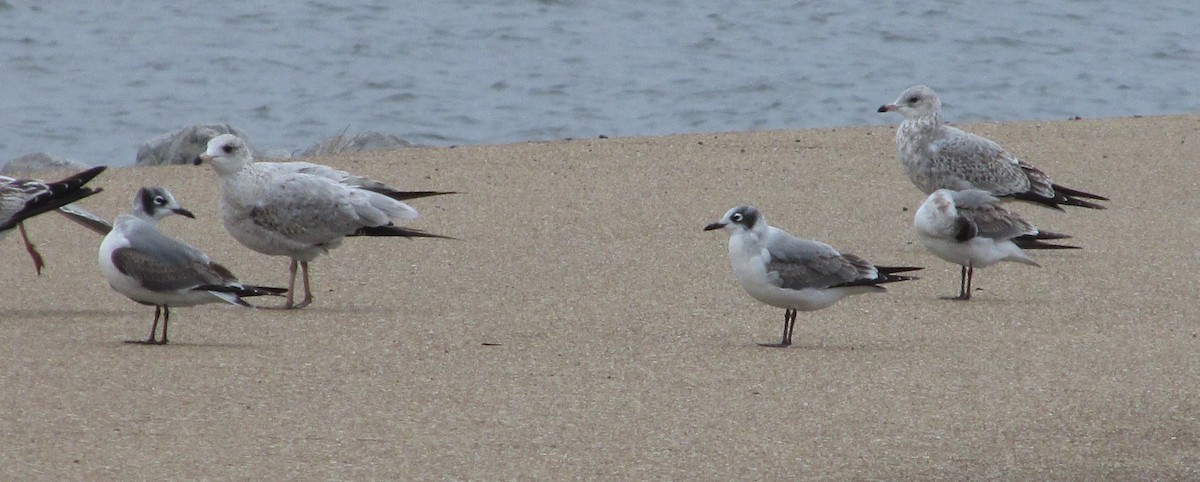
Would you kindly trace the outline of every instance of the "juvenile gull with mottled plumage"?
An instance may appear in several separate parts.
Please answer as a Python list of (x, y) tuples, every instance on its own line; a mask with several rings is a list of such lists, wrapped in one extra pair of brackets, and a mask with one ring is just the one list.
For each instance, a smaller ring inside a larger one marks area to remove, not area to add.
[(1055, 184), (1045, 173), (1013, 156), (992, 140), (946, 125), (941, 118), (941, 103), (936, 93), (927, 86), (917, 85), (905, 90), (893, 103), (879, 107), (878, 112), (898, 111), (904, 118), (898, 130), (896, 138), (900, 161), (913, 184), (928, 195), (938, 189), (962, 190), (973, 189), (984, 190), (996, 196), (1021, 200), (1061, 210), (1061, 204), (1103, 210), (1104, 206), (1080, 198), (1105, 201), (1109, 198)]
[[(308, 262), (338, 246), (349, 236), (447, 237), (394, 225), (392, 219), (409, 220), (417, 217), (417, 211), (406, 204), (402, 200), (449, 193), (436, 191), (401, 191), (374, 180), (309, 162), (255, 162), (243, 139), (225, 133), (210, 140), (206, 152), (196, 159), (195, 164), (209, 161), (220, 179), (220, 214), (225, 228), (236, 240), (253, 250), (264, 254), (290, 257), (289, 291), (283, 308), (302, 308), (313, 301), (309, 280)], [(304, 299), (299, 303), (292, 303), (298, 264), (303, 271)]]

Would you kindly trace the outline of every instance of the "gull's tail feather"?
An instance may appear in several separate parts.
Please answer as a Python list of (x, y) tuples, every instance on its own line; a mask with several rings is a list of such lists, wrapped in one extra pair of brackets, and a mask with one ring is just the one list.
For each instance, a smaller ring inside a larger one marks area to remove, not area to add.
[(380, 236), (403, 237), (408, 237), (412, 238), (417, 237), (431, 238), (456, 239), (456, 238), (429, 233), (418, 229), (400, 227), (393, 224), (371, 227), (363, 227), (350, 235), (353, 236)]
[(70, 204), (59, 207), (58, 213), (82, 226), (86, 227), (103, 236), (108, 234), (112, 230), (113, 226), (109, 222), (95, 214), (88, 211), (73, 204)]
[(283, 296), (288, 290), (284, 288), (269, 287), (249, 285), (202, 285), (193, 289), (199, 291), (208, 291), (230, 303), (245, 306), (251, 306), (241, 299), (242, 297), (265, 296)]
[(1109, 201), (1110, 199), (1106, 197), (1082, 191), (1069, 188), (1056, 184), (1052, 184), (1052, 188), (1057, 192), (1061, 193), (1067, 197), (1079, 197), (1096, 200), (1105, 201)]
[(384, 188), (379, 188), (363, 187), (362, 189), (378, 193), (393, 199), (400, 201), (449, 194), (455, 194), (458, 192), (428, 191), (401, 191)]
[(1044, 242), (1048, 240), (1056, 240), (1072, 238), (1072, 236), (1067, 234), (1044, 231), (1039, 231), (1033, 234), (1023, 235), (1012, 239), (1013, 243), (1023, 249), (1082, 249), (1081, 247), (1070, 245), (1050, 243)]
[(288, 292), (288, 288), (271, 287), (252, 285), (243, 286), (244, 289), (250, 292), (249, 294), (239, 293), (240, 296), (283, 296)]
[(1046, 196), (1030, 192), (1020, 193), (1013, 196), (1016, 199), (1034, 203), (1041, 206), (1063, 211), (1063, 205), (1102, 210), (1107, 208), (1105, 206), (1078, 198), (1083, 198), (1108, 201), (1106, 197), (1067, 188), (1053, 184), (1054, 196)]
[(881, 290), (884, 288), (877, 285), (888, 283), (921, 279), (915, 276), (897, 275), (893, 273), (899, 273), (922, 270), (922, 267), (897, 267), (875, 266), (877, 274), (874, 278), (862, 278), (852, 281), (835, 285), (835, 287), (845, 287), (860, 286), (875, 287)]
[(880, 284), (903, 281), (921, 279), (915, 276), (898, 275), (894, 274), (922, 270), (924, 267), (913, 267), (909, 266), (901, 267), (896, 267), (876, 266), (879, 276), (874, 280), (874, 284)]

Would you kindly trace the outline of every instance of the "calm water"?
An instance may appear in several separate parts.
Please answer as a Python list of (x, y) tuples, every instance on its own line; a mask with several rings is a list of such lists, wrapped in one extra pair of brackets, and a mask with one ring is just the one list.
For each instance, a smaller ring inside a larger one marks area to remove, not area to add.
[(1200, 27), (1200, 4), (1174, 1), (1114, 2), (1049, 0), (994, 2), (707, 1), (686, 2), (594, 0), (532, 1), (314, 1), (282, 8), (274, 1), (248, 0), (203, 2), (10, 0), (0, 14), (0, 162), (38, 150), (91, 163), (132, 164), (138, 145), (152, 137), (193, 123), (228, 122), (246, 131), (258, 148), (297, 151), (330, 134), (376, 130), (432, 146), (568, 138), (898, 123), (898, 118), (874, 112), (912, 83), (928, 83), (940, 91), (950, 121), (1052, 119), (1200, 112)]

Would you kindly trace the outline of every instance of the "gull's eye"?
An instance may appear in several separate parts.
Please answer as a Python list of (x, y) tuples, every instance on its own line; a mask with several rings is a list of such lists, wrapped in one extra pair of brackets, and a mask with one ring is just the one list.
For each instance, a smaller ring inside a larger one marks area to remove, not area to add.
[(165, 205), (166, 203), (166, 199), (162, 196), (156, 196), (154, 197), (153, 202), (157, 205)]
[(741, 222), (743, 219), (743, 215), (740, 213), (735, 213), (730, 216), (731, 221), (736, 222)]
[(908, 103), (913, 104), (918, 103), (916, 102), (920, 101), (920, 97), (915, 95), (910, 97), (907, 100)]
[(228, 153), (226, 154), (231, 153), (235, 150), (233, 146), (229, 144), (226, 144), (222, 146), (222, 148), (223, 152)]

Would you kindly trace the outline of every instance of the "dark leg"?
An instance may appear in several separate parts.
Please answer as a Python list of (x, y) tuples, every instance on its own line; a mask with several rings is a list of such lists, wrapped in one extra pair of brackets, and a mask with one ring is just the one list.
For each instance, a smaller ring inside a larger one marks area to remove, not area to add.
[[(787, 329), (786, 336), (782, 343), (784, 345), (789, 347), (792, 343), (792, 336), (794, 332), (794, 328), (798, 312), (797, 310), (793, 309), (785, 313), (785, 319), (787, 323)], [(790, 318), (787, 317), (790, 313)]]
[(957, 300), (970, 300), (970, 295), (969, 289), (970, 281), (969, 283), (970, 275), (969, 277), (970, 269), (966, 266), (961, 266), (960, 275), (960, 292), (958, 296), (952, 297), (942, 297), (942, 299)]
[(967, 266), (960, 266), (960, 292), (958, 296), (960, 298), (965, 298), (969, 295), (967, 289)]
[(44, 261), (42, 257), (28, 237), (25, 229), (23, 223), (18, 223), (19, 230), (21, 234), (26, 249), (32, 258), (35, 264), (35, 270), (39, 276), (44, 265)]
[(758, 343), (759, 346), (770, 347), (786, 347), (791, 345), (791, 340), (797, 313), (797, 311), (792, 309), (787, 309), (785, 312), (784, 329), (782, 340), (780, 343)]
[(965, 300), (969, 300), (972, 294), (973, 274), (973, 264), (967, 267), (967, 274), (966, 291), (964, 292)]
[[(158, 344), (155, 337), (161, 311), (159, 306), (155, 306), (155, 314), (149, 338), (145, 340), (132, 340), (126, 341), (126, 343), (149, 344)], [(164, 323), (164, 331), (165, 329), (165, 321)], [(165, 332), (164, 334), (164, 340), (165, 338)]]

